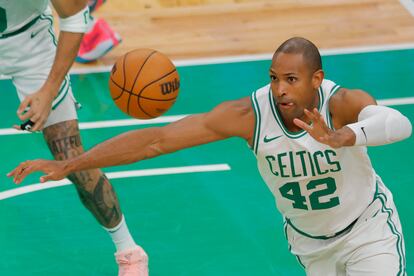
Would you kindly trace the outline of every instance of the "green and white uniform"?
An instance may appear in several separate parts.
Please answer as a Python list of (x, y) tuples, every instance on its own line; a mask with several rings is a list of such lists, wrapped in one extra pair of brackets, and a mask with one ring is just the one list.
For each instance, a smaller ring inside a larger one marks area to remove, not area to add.
[[(253, 150), (257, 158), (260, 174), (276, 199), (277, 207), (285, 219), (285, 227), (290, 249), (305, 267), (308, 275), (363, 275), (362, 271), (372, 269), (374, 275), (405, 275), (404, 245), (400, 222), (391, 195), (373, 169), (365, 147), (345, 147), (334, 149), (315, 140), (305, 131), (291, 132), (286, 128), (276, 106), (269, 84), (251, 94), (256, 117), (256, 123)], [(330, 127), (333, 128), (328, 106), (330, 97), (338, 91), (340, 87), (331, 81), (325, 79), (318, 91), (319, 103), (318, 109)], [(376, 216), (364, 218), (373, 212)], [(383, 228), (378, 229), (379, 223)]]
[[(53, 29), (53, 19), (51, 10), (48, 6), (49, 1), (45, 0), (28, 0), (22, 1), (0, 0), (0, 74), (11, 78), (21, 101), (28, 95), (35, 93), (40, 89), (46, 80), (53, 64), (54, 59), (56, 52), (57, 41)], [(62, 84), (58, 94), (54, 100), (52, 106), (52, 110), (44, 127), (57, 123), (77, 118), (75, 104), (70, 85), (69, 75), (67, 75)]]

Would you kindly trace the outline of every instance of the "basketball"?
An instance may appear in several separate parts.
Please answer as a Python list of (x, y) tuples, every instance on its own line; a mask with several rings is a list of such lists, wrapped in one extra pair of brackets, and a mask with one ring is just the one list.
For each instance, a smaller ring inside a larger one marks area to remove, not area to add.
[(155, 118), (161, 115), (171, 108), (175, 102), (179, 92), (180, 80), (176, 68), (170, 59), (165, 55), (153, 49), (137, 49), (127, 53), (118, 59), (111, 70), (109, 84), (110, 93), (113, 100), (120, 110), (131, 116), (140, 119), (146, 119)]

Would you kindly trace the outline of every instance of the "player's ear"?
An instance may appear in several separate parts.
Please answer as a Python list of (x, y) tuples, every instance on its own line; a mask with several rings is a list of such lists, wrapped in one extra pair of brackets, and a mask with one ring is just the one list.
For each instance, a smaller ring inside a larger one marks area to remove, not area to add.
[(319, 69), (313, 73), (312, 80), (312, 85), (314, 89), (318, 89), (322, 83), (322, 82), (324, 78), (324, 71), (321, 69)]

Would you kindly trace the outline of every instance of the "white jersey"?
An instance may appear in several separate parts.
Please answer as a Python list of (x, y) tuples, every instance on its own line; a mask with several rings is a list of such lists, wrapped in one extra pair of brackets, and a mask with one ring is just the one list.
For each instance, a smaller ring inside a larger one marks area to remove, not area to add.
[(0, 34), (10, 33), (19, 29), (44, 12), (48, 6), (48, 0), (0, 0)]
[[(313, 237), (330, 237), (344, 229), (359, 217), (372, 201), (375, 193), (376, 174), (373, 169), (365, 147), (345, 147), (334, 149), (315, 140), (306, 131), (290, 132), (284, 125), (282, 119), (275, 105), (269, 84), (253, 93), (252, 100), (256, 116), (256, 126), (253, 147), (258, 163), (260, 174), (275, 197), (277, 207), (284, 217), (289, 225), (300, 233)], [(324, 79), (318, 93), (319, 99), (319, 111), (329, 126), (333, 128), (329, 111), (329, 99), (340, 87), (331, 81)]]

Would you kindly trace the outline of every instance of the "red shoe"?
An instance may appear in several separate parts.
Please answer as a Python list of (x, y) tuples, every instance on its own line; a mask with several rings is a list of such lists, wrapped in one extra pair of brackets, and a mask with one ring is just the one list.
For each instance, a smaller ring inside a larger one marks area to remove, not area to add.
[(92, 24), (94, 24), (91, 30), (85, 34), (81, 43), (79, 51), (77, 56), (75, 60), (81, 63), (85, 63), (97, 60), (103, 56), (114, 47), (118, 45), (122, 41), (119, 35), (111, 29), (107, 22), (102, 19), (98, 19)]
[(144, 250), (138, 246), (134, 249), (126, 250), (115, 254), (116, 260), (119, 266), (118, 276), (148, 276), (148, 257)]

